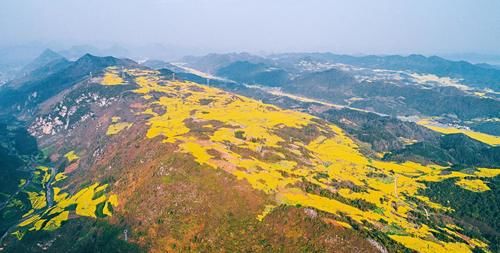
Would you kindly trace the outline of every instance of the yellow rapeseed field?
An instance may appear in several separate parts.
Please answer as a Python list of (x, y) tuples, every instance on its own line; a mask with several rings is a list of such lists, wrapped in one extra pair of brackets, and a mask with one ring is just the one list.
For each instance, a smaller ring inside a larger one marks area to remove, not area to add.
[[(72, 212), (78, 216), (97, 217), (97, 209), (98, 205), (103, 204), (102, 214), (108, 216), (112, 216), (111, 208), (118, 206), (118, 201), (117, 196), (113, 194), (108, 197), (105, 193), (108, 186), (107, 184), (103, 185), (96, 183), (84, 188), (72, 195), (66, 192), (62, 192), (61, 188), (55, 187), (53, 189), (54, 198), (53, 199), (54, 205), (48, 208), (46, 202), (45, 192), (27, 192), (31, 203), (32, 209), (23, 215), (24, 220), (18, 225), (18, 229), (11, 234), (21, 240), (26, 232), (31, 231), (46, 230), (50, 231), (58, 229), (64, 221), (68, 220)], [(66, 177), (61, 173), (59, 173), (59, 180), (62, 180)], [(50, 173), (41, 169), (42, 172), (47, 172), (50, 176)], [(75, 207), (73, 212), (71, 206)]]
[[(369, 223), (385, 232), (397, 227), (401, 233), (389, 237), (409, 248), (424, 252), (471, 252), (475, 247), (486, 248), (487, 244), (473, 237), (465, 241), (443, 241), (433, 235), (437, 233), (450, 238), (452, 234), (461, 234), (461, 228), (451, 226), (439, 231), (414, 221), (409, 215), (410, 211), (420, 212), (454, 210), (433, 202), (418, 192), (426, 187), (424, 182), (437, 182), (447, 179), (456, 179), (458, 186), (474, 191), (484, 191), (490, 189), (483, 180), (500, 174), (500, 169), (480, 169), (471, 175), (460, 172), (442, 173), (447, 167), (432, 165), (425, 166), (414, 162), (399, 163), (370, 159), (361, 153), (357, 144), (338, 127), (304, 113), (283, 109), (217, 89), (189, 82), (163, 80), (157, 71), (134, 69), (126, 69), (127, 74), (134, 78), (137, 88), (135, 92), (147, 97), (146, 103), (151, 106), (162, 106), (166, 111), (162, 114), (154, 113), (151, 108), (145, 109), (143, 113), (149, 115), (147, 138), (162, 137), (164, 142), (177, 145), (180, 152), (192, 155), (195, 161), (210, 168), (222, 170), (250, 183), (253, 187), (275, 197), (276, 204), (266, 206), (257, 219), (262, 220), (279, 204), (296, 205), (313, 208), (337, 215), (345, 215), (359, 225)], [(376, 208), (363, 210), (355, 206), (331, 197), (316, 194), (299, 187), (297, 183), (305, 183), (326, 191), (340, 195), (344, 199), (352, 201), (365, 201)], [(282, 131), (303, 131), (307, 137), (306, 127), (317, 129), (313, 139), (307, 140), (286, 137)], [(202, 133), (193, 131), (186, 121), (194, 122), (198, 127), (208, 130)], [(334, 186), (336, 182), (346, 182), (353, 187)], [(363, 190), (353, 190), (354, 186)]]
[(473, 139), (474, 139), (493, 146), (500, 145), (500, 137), (470, 130), (465, 129), (461, 129), (450, 127), (439, 126), (433, 123), (430, 119), (424, 119), (417, 122), (419, 124), (437, 132), (439, 132), (445, 134), (452, 134), (461, 133), (466, 135)]
[(71, 162), (79, 159), (79, 156), (75, 153), (76, 152), (72, 150), (72, 151), (69, 152), (64, 155), (64, 157), (66, 157), (69, 162)]

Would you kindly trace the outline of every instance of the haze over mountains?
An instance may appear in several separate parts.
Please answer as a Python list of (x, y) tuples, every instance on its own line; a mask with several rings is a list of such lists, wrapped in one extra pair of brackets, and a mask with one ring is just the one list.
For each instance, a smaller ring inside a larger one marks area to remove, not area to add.
[[(453, 63), (438, 57), (433, 57), (425, 58), (420, 55), (410, 55), (402, 57), (396, 55), (392, 56), (353, 56), (325, 53), (294, 53), (292, 54), (282, 54), (277, 56), (285, 56), (291, 58), (302, 58), (308, 55), (313, 56), (322, 61), (329, 60), (338, 63), (342, 63), (364, 67), (376, 68), (377, 66), (386, 69), (404, 69), (429, 73), (434, 73), (443, 76), (448, 76), (460, 79), (465, 75), (469, 81), (479, 84), (483, 83), (487, 88), (489, 80), (496, 84), (494, 80), (498, 79), (498, 66), (489, 64), (486, 61), (473, 64), (468, 63), (462, 60)], [(189, 50), (169, 47), (158, 44), (129, 48), (123, 47), (116, 44), (106, 48), (100, 48), (88, 45), (81, 45), (57, 50), (58, 54), (70, 60), (75, 60), (87, 53), (99, 56), (107, 56), (112, 55), (118, 57), (125, 57), (141, 61), (149, 59), (152, 60), (181, 61), (189, 61), (190, 56), (182, 57), (190, 52)], [(0, 48), (0, 83), (13, 78), (14, 73), (19, 72), (21, 68), (33, 60), (44, 50), (43, 45), (31, 45)], [(258, 56), (247, 53), (248, 57), (243, 57), (244, 53), (237, 56), (242, 60), (254, 60), (259, 63), (258, 57), (266, 58), (267, 56)], [(220, 54), (221, 65), (231, 60), (224, 58), (235, 54)], [(214, 60), (216, 55), (211, 55), (212, 61)], [(273, 54), (268, 57), (273, 59)], [(178, 52), (173, 54), (168, 52)], [(478, 80), (475, 80), (478, 76), (480, 76)], [(495, 63), (494, 59), (491, 62)]]
[(500, 157), (500, 104), (499, 97), (500, 71), (489, 65), (450, 61), (439, 57), (409, 56), (370, 56), (358, 57), (325, 53), (294, 53), (259, 56), (247, 53), (213, 54), (185, 57), (174, 62), (150, 59), (141, 63), (125, 58), (84, 54), (74, 60), (48, 48), (32, 61), (17, 69), (0, 89), (1, 135), (0, 163), (5, 164), (1, 172), (1, 250), (8, 252), (83, 252), (242, 251), (269, 252), (281, 251), (402, 252), (494, 252), (499, 249), (498, 220)]

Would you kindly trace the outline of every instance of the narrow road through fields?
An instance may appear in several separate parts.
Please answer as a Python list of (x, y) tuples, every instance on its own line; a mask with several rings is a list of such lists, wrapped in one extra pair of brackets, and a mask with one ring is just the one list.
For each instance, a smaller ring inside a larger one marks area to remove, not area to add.
[(50, 166), (51, 174), (50, 178), (48, 181), (45, 186), (46, 191), (46, 195), (47, 207), (49, 208), (53, 206), (53, 193), (52, 182), (54, 181), (56, 172), (55, 168), (51, 167)]

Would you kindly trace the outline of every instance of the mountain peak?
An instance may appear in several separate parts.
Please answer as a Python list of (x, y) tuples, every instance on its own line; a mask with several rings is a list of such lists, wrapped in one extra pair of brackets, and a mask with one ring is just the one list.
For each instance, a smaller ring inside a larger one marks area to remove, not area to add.
[(54, 51), (50, 49), (45, 49), (41, 54), (23, 68), (21, 72), (22, 73), (24, 74), (29, 73), (37, 69), (57, 60), (61, 60), (65, 59), (64, 57)]
[(77, 62), (79, 61), (90, 60), (94, 59), (101, 58), (101, 57), (96, 56), (89, 53), (86, 53), (78, 59)]
[(39, 58), (41, 57), (46, 58), (50, 57), (51, 58), (62, 58), (62, 56), (56, 52), (49, 48), (45, 49), (38, 57)]
[(135, 65), (138, 64), (132, 60), (128, 59), (122, 59), (110, 56), (100, 57), (102, 56), (96, 56), (89, 53), (86, 53), (75, 62), (75, 64), (90, 64), (105, 65), (109, 66), (114, 65), (120, 65), (124, 66)]

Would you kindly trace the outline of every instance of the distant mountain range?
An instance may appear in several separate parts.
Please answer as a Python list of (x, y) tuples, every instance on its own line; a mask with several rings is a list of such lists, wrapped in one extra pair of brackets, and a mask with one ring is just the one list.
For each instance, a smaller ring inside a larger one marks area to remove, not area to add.
[(336, 62), (360, 67), (375, 68), (394, 70), (403, 70), (421, 73), (427, 73), (439, 76), (446, 76), (463, 80), (463, 82), (474, 87), (483, 88), (490, 88), (496, 90), (500, 89), (500, 70), (497, 69), (490, 65), (481, 65), (473, 64), (463, 61), (451, 61), (435, 56), (427, 57), (420, 55), (400, 56), (396, 55), (392, 56), (369, 56), (357, 57), (345, 55), (324, 54), (318, 55), (305, 55)]
[(482, 88), (489, 88), (495, 90), (500, 90), (500, 70), (496, 66), (485, 64), (473, 64), (463, 61), (452, 61), (436, 56), (427, 57), (420, 55), (398, 56), (400, 55), (382, 56), (359, 56), (341, 55), (329, 53), (292, 53), (290, 54), (283, 54), (271, 55), (265, 58), (243, 54), (213, 55), (208, 55), (204, 57), (192, 58), (185, 58), (185, 60), (193, 66), (206, 71), (215, 73), (214, 70), (237, 61), (247, 61), (253, 63), (266, 63), (269, 65), (286, 66), (301, 61), (314, 61), (322, 63), (335, 63), (345, 64), (357, 67), (376, 69), (382, 69), (400, 71), (407, 71), (419, 73), (433, 74), (440, 77), (449, 77), (459, 79), (464, 83), (473, 87)]

